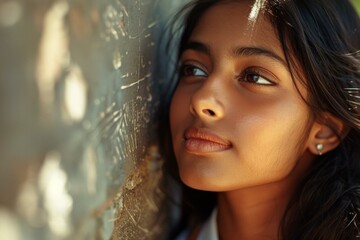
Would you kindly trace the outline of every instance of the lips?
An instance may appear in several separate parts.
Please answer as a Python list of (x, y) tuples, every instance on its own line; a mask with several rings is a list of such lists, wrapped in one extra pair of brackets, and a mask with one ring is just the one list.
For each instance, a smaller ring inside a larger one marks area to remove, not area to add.
[(204, 130), (192, 127), (187, 129), (186, 129), (184, 137), (185, 137), (185, 147), (188, 152), (195, 153), (206, 153), (223, 151), (228, 149), (232, 147), (232, 143), (214, 134)]

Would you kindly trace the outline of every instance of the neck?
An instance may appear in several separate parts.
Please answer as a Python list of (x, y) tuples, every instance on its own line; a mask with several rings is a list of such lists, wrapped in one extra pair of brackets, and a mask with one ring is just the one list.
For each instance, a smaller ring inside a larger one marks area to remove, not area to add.
[(219, 235), (221, 240), (234, 239), (240, 239), (244, 240), (249, 239), (255, 240), (266, 239), (278, 239), (278, 232), (281, 221), (289, 201), (290, 196), (287, 192), (285, 193), (275, 184), (271, 186), (261, 186), (229, 192), (219, 193), (218, 198), (218, 220)]
[(305, 177), (312, 163), (313, 158), (309, 156), (296, 167), (293, 170), (288, 176), (281, 180), (262, 185), (259, 185), (246, 188), (240, 188), (236, 190), (218, 193), (218, 214), (217, 218), (219, 237), (222, 240), (238, 239), (245, 240), (278, 240), (279, 236), (280, 225), (291, 198), (298, 187)]

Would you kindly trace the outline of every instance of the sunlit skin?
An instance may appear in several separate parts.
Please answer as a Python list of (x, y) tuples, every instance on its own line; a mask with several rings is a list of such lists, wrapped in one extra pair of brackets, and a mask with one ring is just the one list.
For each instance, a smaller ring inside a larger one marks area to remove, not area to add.
[[(218, 4), (206, 11), (200, 19), (189, 40), (187, 47), (181, 56), (180, 80), (173, 96), (170, 112), (170, 118), (173, 146), (182, 181), (192, 188), (218, 192), (218, 226), (220, 239), (277, 239), (279, 222), (294, 190), (305, 175), (314, 159), (313, 145), (316, 133), (321, 128), (315, 122), (308, 107), (297, 90), (289, 72), (281, 46), (274, 29), (265, 16), (259, 16), (254, 26), (248, 19), (251, 8), (252, 1), (239, 1)], [(301, 93), (306, 99), (307, 93), (302, 85), (297, 84)]]

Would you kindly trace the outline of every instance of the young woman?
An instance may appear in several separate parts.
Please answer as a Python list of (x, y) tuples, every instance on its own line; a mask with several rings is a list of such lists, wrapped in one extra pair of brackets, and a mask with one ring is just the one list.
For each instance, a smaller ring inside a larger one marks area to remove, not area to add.
[[(360, 39), (360, 19), (348, 0), (198, 0), (192, 2), (181, 12), (185, 14), (184, 28), (180, 40), (178, 81), (169, 106), (169, 126), (171, 134), (171, 143), (183, 189), (182, 220), (179, 225), (180, 232), (176, 239), (267, 240), (272, 239), (331, 240), (340, 239), (347, 240), (360, 239)], [(171, 166), (171, 158), (166, 161)]]

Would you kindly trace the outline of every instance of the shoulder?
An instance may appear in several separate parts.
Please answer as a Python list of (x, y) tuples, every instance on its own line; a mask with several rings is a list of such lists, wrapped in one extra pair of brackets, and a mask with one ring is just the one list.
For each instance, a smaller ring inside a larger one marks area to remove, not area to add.
[(197, 240), (199, 239), (198, 237), (201, 230), (202, 232), (202, 226), (199, 225), (193, 229), (186, 229), (181, 232), (175, 239), (176, 240)]
[(177, 236), (175, 240), (187, 240), (189, 235), (189, 229), (186, 229), (180, 233), (178, 237)]
[(211, 215), (204, 224), (198, 226), (191, 230), (187, 229), (181, 232), (180, 235), (174, 240), (218, 240), (218, 233), (216, 220), (217, 216), (217, 209), (214, 209)]

